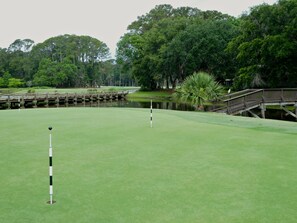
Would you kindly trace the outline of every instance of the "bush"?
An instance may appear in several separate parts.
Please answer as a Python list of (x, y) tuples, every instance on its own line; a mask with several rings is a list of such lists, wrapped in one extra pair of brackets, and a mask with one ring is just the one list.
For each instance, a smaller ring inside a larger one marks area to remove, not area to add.
[(22, 86), (23, 84), (22, 80), (21, 79), (13, 78), (9, 78), (8, 81), (8, 87), (11, 88), (17, 88)]
[(32, 89), (32, 88), (28, 90), (27, 93), (35, 93), (35, 89)]

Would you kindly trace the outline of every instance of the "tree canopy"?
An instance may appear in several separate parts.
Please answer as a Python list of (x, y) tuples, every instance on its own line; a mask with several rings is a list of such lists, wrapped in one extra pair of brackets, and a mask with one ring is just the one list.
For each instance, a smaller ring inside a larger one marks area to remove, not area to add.
[(148, 89), (155, 89), (163, 86), (165, 82), (167, 87), (171, 84), (174, 88), (178, 82), (182, 82), (186, 77), (192, 74), (196, 71), (203, 70), (210, 72), (222, 79), (226, 76), (228, 76), (227, 72), (234, 71), (229, 54), (225, 50), (229, 41), (237, 35), (237, 24), (234, 17), (215, 11), (202, 11), (196, 8), (184, 7), (175, 9), (169, 5), (158, 5), (147, 14), (140, 17), (128, 27), (128, 32), (121, 39), (118, 44), (117, 56), (119, 65), (120, 63), (126, 70), (128, 66), (131, 72), (141, 86)]
[(238, 72), (235, 78), (235, 84), (237, 88), (260, 87), (296, 87), (297, 83), (297, 68), (296, 64), (297, 58), (297, 22), (296, 18), (297, 12), (297, 0), (280, 0), (277, 4), (273, 5), (262, 4), (253, 8), (250, 13), (241, 17), (240, 34), (230, 42), (228, 50), (234, 52), (240, 65)]
[(202, 11), (195, 8), (183, 7), (175, 9), (169, 5), (158, 5), (148, 13), (140, 17), (128, 26), (128, 31), (121, 39), (118, 44), (117, 61), (123, 69), (128, 70), (143, 88), (154, 89), (165, 85), (175, 87), (177, 83), (183, 82), (186, 77), (198, 71), (210, 72), (217, 80), (223, 83), (225, 79), (233, 79), (235, 83), (233, 87), (237, 89), (256, 87), (294, 87), (297, 83), (296, 73), (297, 69), (296, 62), (297, 43), (296, 38), (296, 25), (297, 0), (281, 0), (273, 5), (264, 4), (256, 6), (248, 13), (237, 18), (215, 11)]
[(26, 39), (22, 40), (19, 39), (15, 41), (6, 49), (0, 49), (0, 69), (1, 87), (8, 87), (12, 86), (4, 76), (6, 73), (17, 80), (12, 79), (11, 82), (14, 86), (27, 84), (27, 86), (35, 85), (40, 86), (65, 87), (92, 87), (109, 84), (116, 85), (127, 84), (131, 82), (130, 76), (121, 75), (120, 71), (114, 61), (110, 59), (109, 49), (106, 44), (99, 40), (88, 36), (65, 35), (50, 38), (41, 43), (35, 45), (33, 40)]
[[(101, 41), (89, 36), (80, 36), (67, 34), (50, 38), (36, 45), (32, 39), (17, 39), (8, 48), (0, 49), (0, 86), (5, 87), (16, 85), (45, 85), (57, 87), (93, 87), (103, 85), (130, 85), (135, 82), (144, 89), (155, 89), (165, 87), (170, 87), (174, 88), (195, 72), (206, 72), (211, 74), (216, 80), (223, 84), (226, 79), (234, 80), (233, 88), (238, 89), (261, 87), (296, 87), (297, 83), (297, 30), (296, 16), (297, 12), (297, 0), (280, 0), (273, 5), (263, 4), (253, 7), (250, 11), (237, 18), (215, 11), (203, 11), (197, 8), (185, 7), (174, 8), (169, 4), (158, 5), (147, 13), (138, 17), (135, 21), (128, 25), (127, 32), (122, 36), (117, 44), (116, 59), (111, 59), (107, 45)], [(10, 77), (15, 79), (9, 81)]]

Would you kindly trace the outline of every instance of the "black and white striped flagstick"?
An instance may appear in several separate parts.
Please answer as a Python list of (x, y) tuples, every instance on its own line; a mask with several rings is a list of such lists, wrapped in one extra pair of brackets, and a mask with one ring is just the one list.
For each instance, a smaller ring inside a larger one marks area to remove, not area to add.
[(52, 156), (53, 155), (52, 148), (52, 135), (51, 133), (52, 127), (47, 128), (50, 130), (49, 141), (50, 139), (49, 152), (49, 191), (50, 199), (49, 204), (53, 204), (53, 165), (52, 167), (53, 163)]
[(152, 110), (152, 101), (151, 99), (150, 112), (150, 123), (151, 129), (153, 127), (153, 123)]

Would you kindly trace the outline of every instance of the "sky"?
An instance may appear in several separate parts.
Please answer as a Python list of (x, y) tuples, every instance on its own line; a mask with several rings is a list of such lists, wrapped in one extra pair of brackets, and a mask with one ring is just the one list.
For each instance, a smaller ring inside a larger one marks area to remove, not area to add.
[(263, 3), (274, 4), (278, 0), (82, 0), (0, 0), (0, 48), (6, 48), (17, 39), (31, 39), (36, 43), (40, 43), (51, 37), (67, 34), (86, 35), (96, 38), (105, 43), (109, 47), (112, 57), (114, 57), (117, 43), (120, 39), (127, 31), (128, 25), (137, 20), (137, 17), (147, 13), (157, 5), (164, 4), (170, 4), (175, 8), (183, 6), (195, 7), (203, 10), (216, 10), (237, 17), (246, 12), (252, 7)]

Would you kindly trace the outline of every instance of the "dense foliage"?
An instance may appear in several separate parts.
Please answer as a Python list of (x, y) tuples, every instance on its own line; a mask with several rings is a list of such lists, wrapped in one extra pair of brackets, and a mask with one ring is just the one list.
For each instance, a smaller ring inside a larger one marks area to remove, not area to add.
[(6, 49), (0, 49), (0, 87), (42, 85), (61, 87), (93, 87), (103, 85), (131, 85), (134, 81), (144, 89), (173, 88), (182, 83), (188, 76), (201, 71), (209, 73), (220, 83), (224, 83), (226, 79), (234, 81), (233, 88), (238, 89), (261, 87), (296, 87), (297, 83), (297, 19), (297, 0), (279, 0), (279, 2), (273, 5), (262, 4), (254, 7), (249, 12), (237, 18), (215, 11), (202, 11), (196, 8), (185, 7), (175, 8), (166, 4), (157, 6), (146, 14), (141, 16), (129, 25), (126, 33), (122, 36), (117, 45), (116, 60), (110, 59), (109, 50), (106, 44), (94, 38), (87, 36), (66, 35), (54, 37), (35, 45), (33, 41), (28, 39), (17, 40)]
[(297, 59), (297, 0), (281, 0), (276, 4), (271, 6), (264, 4), (253, 8), (250, 14), (241, 16), (241, 34), (231, 42), (228, 49), (235, 54), (240, 66), (235, 79), (235, 85), (237, 88), (260, 87), (297, 87), (297, 67), (296, 63)]
[(129, 69), (140, 85), (144, 88), (153, 89), (161, 87), (166, 83), (167, 89), (170, 84), (174, 88), (178, 82), (182, 82), (186, 77), (192, 74), (196, 71), (205, 71), (213, 73), (216, 77), (223, 79), (230, 76), (230, 72), (234, 72), (234, 67), (229, 53), (225, 52), (228, 43), (237, 33), (237, 23), (234, 18), (216, 11), (208, 11), (204, 12), (195, 8), (183, 7), (175, 9), (169, 5), (158, 5), (147, 14), (139, 18), (128, 27), (129, 32), (122, 37), (118, 44), (117, 61), (125, 70)]
[[(67, 87), (94, 87), (102, 85), (118, 85), (123, 84), (128, 85), (131, 81), (131, 77), (122, 75), (114, 61), (110, 59), (109, 50), (106, 44), (94, 38), (87, 36), (65, 35), (51, 38), (34, 46), (33, 40), (17, 40), (6, 49), (1, 49), (0, 54), (0, 87), (9, 87), (13, 85), (16, 87), (25, 84), (29, 86), (35, 85), (40, 86)], [(12, 80), (9, 78), (14, 78), (20, 81)]]
[(197, 72), (199, 73), (195, 73), (192, 75), (187, 77), (180, 87), (176, 89), (176, 91), (174, 95), (177, 99), (182, 101), (191, 103), (196, 106), (197, 106), (198, 109), (203, 107), (203, 104), (207, 101), (220, 99), (218, 98), (223, 95), (223, 87), (217, 82), (216, 82), (214, 77), (204, 72)]
[(251, 9), (250, 13), (244, 14), (238, 18), (234, 18), (216, 11), (203, 11), (193, 8), (184, 7), (175, 9), (168, 5), (157, 6), (147, 14), (140, 17), (128, 27), (128, 31), (121, 39), (118, 44), (117, 61), (121, 67), (132, 74), (143, 88), (153, 89), (170, 85), (174, 88), (177, 83), (182, 83), (186, 77), (198, 71), (204, 71), (212, 74), (216, 79), (222, 83), (227, 79), (234, 80), (234, 88), (239, 89), (254, 87), (297, 87), (297, 68), (296, 64), (297, 58), (297, 43), (296, 36), (297, 24), (296, 20), (297, 8), (297, 0), (281, 0), (273, 5), (262, 4)]

